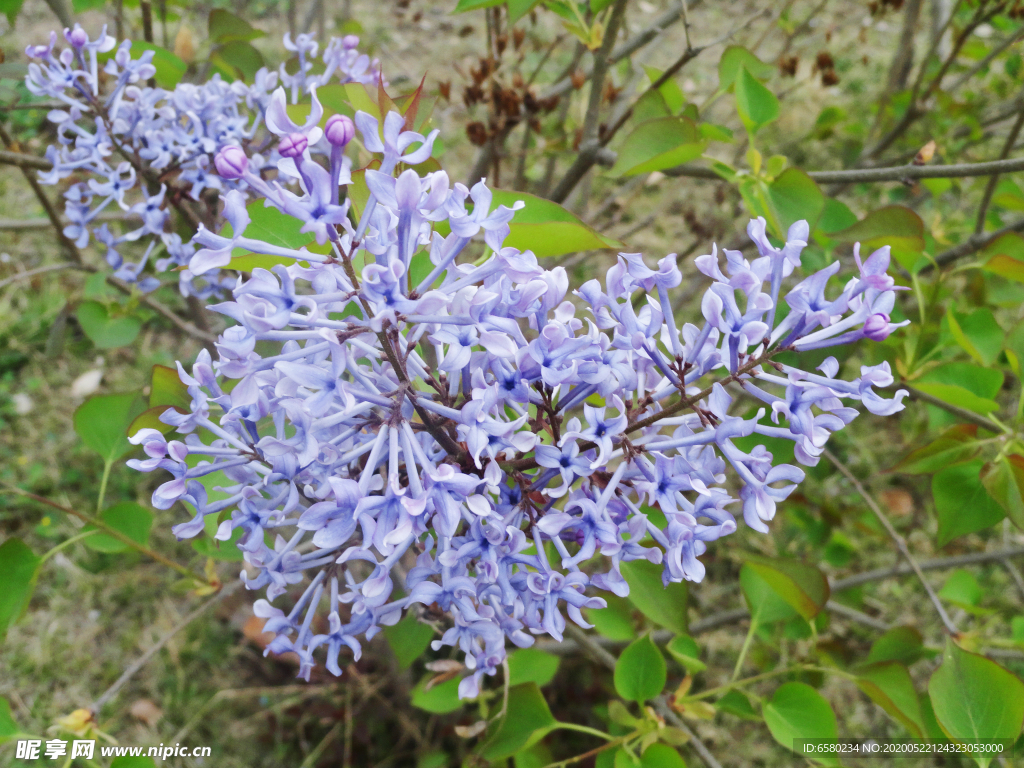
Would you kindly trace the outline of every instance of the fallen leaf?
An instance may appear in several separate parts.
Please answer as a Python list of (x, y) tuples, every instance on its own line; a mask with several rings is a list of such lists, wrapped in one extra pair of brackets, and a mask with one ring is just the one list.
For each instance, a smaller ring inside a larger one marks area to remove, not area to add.
[(153, 728), (159, 722), (163, 715), (163, 711), (151, 700), (143, 698), (139, 699), (132, 703), (129, 711), (132, 716)]

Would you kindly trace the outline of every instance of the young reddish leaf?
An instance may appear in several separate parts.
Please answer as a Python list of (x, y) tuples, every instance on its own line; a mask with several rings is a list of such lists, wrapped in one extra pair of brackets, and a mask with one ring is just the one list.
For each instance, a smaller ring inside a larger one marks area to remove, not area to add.
[(986, 463), (982, 468), (980, 476), (983, 485), (989, 494), (1005, 511), (1012, 522), (1020, 529), (1024, 529), (1024, 456), (1017, 454), (1011, 454)]
[(977, 441), (977, 424), (960, 424), (952, 427), (941, 434), (937, 439), (925, 446), (914, 450), (889, 471), (910, 474), (926, 474), (936, 472), (953, 465), (967, 461), (975, 457), (980, 447)]
[(818, 614), (827, 602), (830, 595), (830, 587), (824, 574), (816, 567), (794, 560), (748, 555), (743, 558), (747, 565), (766, 581), (772, 589), (805, 619), (809, 620)]
[(906, 667), (893, 661), (872, 664), (862, 668), (858, 672), (857, 686), (888, 714), (902, 724), (915, 738), (925, 738), (925, 733), (919, 700), (909, 673)]

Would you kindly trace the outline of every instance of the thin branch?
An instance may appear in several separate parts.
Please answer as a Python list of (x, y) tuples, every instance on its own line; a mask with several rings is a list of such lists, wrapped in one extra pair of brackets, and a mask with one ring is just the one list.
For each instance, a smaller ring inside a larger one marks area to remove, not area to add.
[(654, 699), (654, 706), (659, 715), (666, 720), (674, 727), (681, 731), (689, 737), (689, 743), (698, 754), (708, 768), (722, 768), (720, 763), (691, 729), (669, 706), (664, 695)]
[[(1018, 557), (1024, 555), (1024, 545), (1012, 548), (987, 552), (983, 552), (921, 561), (917, 565), (920, 571), (943, 570), (1000, 561), (1006, 558)], [(833, 593), (892, 577), (911, 574), (915, 572), (908, 564), (896, 564), (888, 568), (876, 569), (833, 581), (831, 587)]]
[(30, 278), (36, 275), (44, 273), (67, 269), (82, 269), (82, 265), (72, 262), (67, 262), (58, 264), (45, 266), (18, 273), (11, 277), (0, 281), (0, 289), (19, 281)]
[[(0, 222), (0, 231), (16, 231), (49, 229), (55, 225), (48, 218), (18, 219), (2, 218)], [(141, 218), (138, 214), (123, 212), (100, 213), (91, 220), (95, 222), (107, 222), (137, 220)], [(61, 219), (62, 227), (65, 221)]]
[[(655, 706), (661, 716), (671, 722), (673, 726), (683, 731), (690, 739), (690, 744), (709, 768), (722, 768), (719, 763), (701, 741), (669, 707), (663, 696), (655, 700)], [(580, 627), (570, 623), (566, 627), (566, 634), (572, 636), (581, 648), (596, 661), (614, 672), (616, 665), (616, 658), (606, 650)]]
[(911, 398), (925, 402), (940, 408), (964, 420), (974, 424), (988, 431), (999, 434), (1005, 431), (1000, 425), (973, 412), (946, 402), (920, 390), (905, 382), (901, 382), (901, 386), (907, 389)]
[[(924, 166), (908, 164), (890, 167), (826, 171), (808, 171), (806, 175), (820, 183), (844, 183), (901, 181), (935, 178), (962, 178), (1014, 172), (1024, 170), (1024, 158), (1011, 158), (987, 162)], [(714, 170), (697, 166), (681, 165), (661, 171), (667, 176), (674, 177), (683, 176), (719, 180), (723, 179)]]
[(900, 553), (910, 566), (923, 586), (948, 632), (955, 637), (961, 634), (947, 613), (941, 602), (910, 552), (905, 540), (895, 529), (883, 511), (848, 467), (825, 447), (823, 454), (829, 459), (851, 484), (874, 514), (896, 546)]
[(87, 524), (96, 527), (129, 547), (174, 570), (186, 577), (197, 581), (202, 584), (206, 583), (206, 577), (160, 554), (140, 543), (98, 518), (70, 507), (66, 507), (42, 496), (29, 492), (10, 484), (3, 483), (2, 488), (10, 492), (30, 499), (78, 518)]
[[(978, 210), (974, 233), (983, 234), (985, 223), (985, 219), (990, 202), (996, 188), (999, 178), (999, 173), (993, 173), (989, 178)], [(1024, 107), (1022, 107), (1005, 140), (1000, 156), (1000, 160), (1007, 158), (1013, 148), (1024, 122)]]
[(30, 168), (40, 170), (52, 170), (52, 163), (45, 158), (16, 151), (2, 150), (0, 153), (0, 164), (11, 165), (23, 168)]
[[(1024, 217), (1010, 224), (987, 234), (973, 235), (964, 242), (939, 254), (935, 258), (936, 264), (941, 267), (982, 250), (1007, 233), (1024, 231)], [(932, 268), (928, 265), (920, 271), (927, 272)]]
[(90, 705), (89, 709), (94, 715), (98, 713), (103, 705), (108, 701), (157, 653), (179, 632), (212, 607), (234, 592), (241, 586), (241, 582), (237, 582), (221, 589), (219, 593), (199, 606), (187, 615), (177, 624), (168, 631), (159, 641), (146, 651), (122, 673), (120, 677), (98, 698)]
[(625, 10), (627, 0), (616, 0), (607, 21), (601, 46), (594, 54), (588, 106), (584, 121), (579, 155), (562, 180), (550, 194), (549, 199), (559, 203), (563, 202), (579, 181), (593, 165), (597, 151), (600, 147), (599, 136), (600, 105), (603, 99), (604, 79), (612, 64), (611, 54)]
[(978, 62), (969, 70), (950, 85), (947, 90), (952, 93), (968, 81), (987, 66), (1008, 48), (1024, 37), (1024, 26), (1022, 26), (1012, 35), (998, 45), (984, 58)]
[[(658, 38), (669, 27), (682, 19), (683, 11), (681, 4), (674, 4), (671, 8), (659, 16), (645, 29), (633, 37), (628, 39), (618, 47), (613, 49), (610, 56), (610, 60), (612, 64), (626, 58)], [(571, 92), (575, 87), (569, 73), (544, 92), (541, 98), (545, 99), (554, 96), (563, 96)], [(698, 0), (689, 5), (690, 11), (702, 3)], [(592, 76), (592, 71), (584, 71), (584, 75), (588, 78)]]

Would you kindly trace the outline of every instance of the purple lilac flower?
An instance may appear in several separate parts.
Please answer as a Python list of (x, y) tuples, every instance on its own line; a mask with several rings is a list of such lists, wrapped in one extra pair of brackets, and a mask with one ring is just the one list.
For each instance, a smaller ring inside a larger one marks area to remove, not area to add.
[[(386, 114), (382, 140), (377, 119), (359, 112), (354, 121), (382, 170), (365, 173), (372, 201), (353, 225), (337, 200), (352, 178), (339, 153), (331, 153), (331, 168), (312, 167), (308, 147), (322, 116), (315, 94), (309, 120), (293, 123), (281, 89), (269, 99), (268, 127), (292, 141), (281, 167), (295, 170), (302, 195), (258, 177), (236, 144), (220, 149), (213, 164), (245, 182), (223, 195), (231, 236), (199, 230), (188, 263), (197, 275), (230, 265), (232, 249), (293, 258), (295, 263), (254, 270), (216, 310), (235, 321), (219, 338), (217, 361), (203, 351), (189, 375), (178, 367), (193, 402), (188, 413), (167, 410), (162, 419), (187, 437), (174, 441), (151, 429), (134, 437), (150, 458), (132, 463), (140, 471), (168, 470), (173, 477), (153, 494), (161, 509), (181, 500), (189, 518), (172, 529), (181, 539), (201, 534), (206, 515), (220, 516), (220, 541), (240, 530), (246, 587), (267, 592), (254, 609), (276, 636), (268, 650), (297, 652), (305, 678), (320, 656), (334, 675), (345, 647), (358, 659), (362, 641), (424, 605), (438, 605), (447, 624), (433, 648), (459, 647), (468, 670), (459, 695), (473, 697), (505, 657), (507, 643), (527, 647), (539, 634), (561, 639), (568, 619), (587, 628), (582, 609), (603, 607), (602, 591), (628, 595), (620, 563), (641, 559), (662, 564), (664, 583), (704, 578), (700, 557), (714, 541), (735, 531), (734, 504), (749, 527), (765, 532), (777, 509), (805, 475), (798, 466), (778, 464), (762, 444), (742, 451), (736, 439), (759, 435), (794, 441), (796, 461), (813, 467), (830, 435), (856, 417), (855, 400), (877, 415), (899, 411), (904, 390), (887, 400), (874, 390), (893, 383), (887, 365), (862, 368), (857, 379), (845, 381), (834, 356), (812, 371), (767, 361), (777, 353), (842, 345), (891, 333), (896, 285), (885, 274), (888, 252), (878, 252), (831, 298), (828, 282), (840, 266), (829, 266), (784, 293), (781, 282), (799, 266), (808, 226), (796, 223), (782, 249), (772, 246), (759, 219), (748, 229), (762, 255), (750, 263), (738, 251), (727, 251), (724, 273), (716, 250), (695, 262), (714, 281), (703, 298), (701, 326), (674, 322), (669, 292), (683, 281), (673, 254), (651, 269), (639, 254), (622, 254), (602, 284), (593, 279), (570, 297), (566, 271), (540, 269), (533, 254), (505, 246), (518, 205), (491, 210), (491, 192), (482, 181), (469, 190), (439, 172), (393, 171), (428, 159), (433, 138), (405, 131), (402, 115)], [(329, 255), (281, 247), (249, 235), (246, 195), (299, 220), (332, 249)], [(198, 478), (220, 469), (229, 477), (228, 500), (210, 504)], [(744, 392), (764, 404), (753, 416), (739, 416), (732, 396)], [(482, 264), (458, 259), (471, 241), (490, 246)], [(671, 404), (710, 387), (710, 394), (686, 410)], [(407, 279), (416, 259), (430, 273), (415, 286)], [(776, 304), (784, 294), (790, 304), (787, 318), (775, 326)], [(325, 635), (311, 630), (317, 611), (329, 620)], [(295, 51), (309, 57), (314, 49), (300, 37)], [(348, 624), (341, 621), (341, 604), (350, 605)], [(401, 577), (407, 594), (394, 596)]]

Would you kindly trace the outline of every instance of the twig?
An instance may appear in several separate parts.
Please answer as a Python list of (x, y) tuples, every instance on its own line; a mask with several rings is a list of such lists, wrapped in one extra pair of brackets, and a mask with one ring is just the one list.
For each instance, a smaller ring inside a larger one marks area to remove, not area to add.
[[(663, 696), (654, 700), (655, 706), (661, 716), (685, 733), (690, 739), (691, 745), (709, 768), (721, 768), (719, 763), (699, 739), (667, 705)], [(616, 664), (616, 658), (602, 647), (589, 635), (585, 631), (574, 624), (566, 624), (566, 634), (572, 636), (581, 647), (596, 661), (610, 670), (614, 671)]]
[(828, 600), (825, 607), (831, 612), (853, 621), (875, 629), (882, 632), (886, 632), (891, 628), (889, 624), (874, 618), (860, 611), (832, 600)]
[(981, 71), (1008, 48), (1024, 37), (1024, 25), (1012, 35), (995, 47), (992, 51), (965, 73), (950, 85), (947, 90), (953, 92)]
[(23, 168), (28, 168), (40, 170), (52, 170), (52, 164), (45, 158), (16, 151), (4, 150), (0, 150), (0, 164), (11, 165)]
[(103, 705), (113, 697), (127, 681), (145, 665), (176, 634), (209, 609), (231, 594), (241, 586), (241, 582), (236, 582), (221, 589), (219, 593), (195, 609), (187, 615), (155, 644), (127, 668), (117, 680), (98, 698), (89, 707), (90, 711), (97, 715)]
[[(983, 234), (986, 214), (999, 179), (999, 173), (993, 173), (989, 178), (979, 207), (974, 230), (974, 234)], [(1024, 122), (1024, 107), (1019, 113), (1006, 138), (1000, 156), (1000, 160), (1006, 159), (1013, 148)]]
[[(101, 271), (98, 267), (86, 263), (79, 249), (63, 232), (63, 225), (59, 215), (46, 195), (34, 173), (27, 167), (21, 167), (22, 172), (47, 215), (55, 230), (58, 239), (71, 258), (85, 270), (93, 273)], [(157, 301), (144, 294), (138, 294), (127, 282), (108, 274), (105, 281), (125, 295), (137, 295), (139, 302), (156, 312), (184, 332), (206, 343), (212, 343), (217, 340), (214, 334), (200, 330)], [(4, 127), (0, 124), (0, 138), (9, 149), (17, 150), (12, 153), (20, 155), (18, 143), (9, 135)]]
[(607, 21), (601, 46), (594, 54), (588, 105), (583, 125), (580, 150), (576, 160), (566, 173), (562, 180), (549, 195), (549, 199), (559, 203), (563, 202), (579, 181), (593, 165), (597, 152), (600, 147), (599, 136), (600, 105), (603, 99), (604, 79), (612, 63), (611, 54), (626, 7), (626, 0), (616, 0)]
[[(669, 27), (682, 19), (682, 5), (674, 4), (671, 8), (659, 16), (645, 29), (633, 37), (628, 39), (618, 47), (613, 49), (610, 56), (610, 60), (612, 64), (616, 63), (649, 44), (660, 36)], [(543, 93), (542, 98), (549, 98), (556, 95), (562, 96), (571, 92), (575, 88), (569, 75), (560, 79), (556, 83)], [(690, 3), (689, 11), (697, 7), (702, 3), (698, 1)], [(585, 77), (589, 78), (593, 72), (584, 70)]]
[(13, 276), (0, 281), (0, 289), (12, 284), (39, 274), (66, 269), (82, 269), (82, 265), (72, 262), (67, 262), (58, 264), (45, 266), (18, 273)]
[[(990, 244), (1006, 234), (1012, 232), (1019, 232), (1024, 230), (1024, 217), (1014, 222), (990, 233), (970, 236), (966, 241), (939, 254), (935, 258), (936, 264), (941, 267), (982, 250)], [(920, 272), (926, 272), (931, 269), (931, 265), (927, 265)]]
[[(808, 171), (807, 175), (818, 183), (844, 183), (900, 181), (935, 178), (962, 178), (1014, 172), (1024, 170), (1024, 158), (1012, 158), (986, 162), (928, 166), (902, 165), (889, 167), (825, 171)], [(722, 179), (713, 169), (685, 164), (661, 171), (667, 176), (674, 177), (682, 176), (720, 180)]]
[[(0, 220), (0, 231), (14, 231), (47, 229), (54, 226), (50, 220), (42, 218), (24, 219), (13, 219), (5, 218)], [(140, 218), (137, 214), (114, 212), (112, 213), (102, 213), (92, 218), (94, 222), (135, 220)]]
[[(921, 571), (942, 570), (999, 561), (1005, 559), (1024, 555), (1024, 545), (1013, 548), (927, 560), (918, 563), (918, 567)], [(872, 570), (834, 581), (831, 585), (832, 592), (835, 593), (871, 582), (897, 576), (907, 575), (914, 572), (908, 564), (897, 564), (892, 567)]]
[(1000, 425), (973, 412), (946, 402), (938, 398), (919, 390), (905, 382), (901, 382), (901, 386), (907, 389), (910, 395), (911, 399), (923, 401), (940, 408), (964, 420), (972, 423), (988, 431), (999, 434), (1005, 431)]
[(905, 540), (896, 530), (873, 498), (847, 466), (825, 447), (822, 452), (848, 480), (877, 518), (895, 544), (900, 553), (910, 566), (923, 586), (948, 632), (955, 637), (959, 636), (960, 632), (948, 615), (941, 602), (911, 554)]
[(908, 77), (913, 65), (914, 51), (914, 41), (916, 29), (923, 0), (909, 0), (905, 3), (903, 24), (896, 53), (891, 64), (886, 89), (886, 96), (904, 88)]
[(334, 725), (312, 751), (306, 757), (301, 764), (299, 768), (310, 768), (316, 764), (320, 757), (334, 739), (338, 736), (342, 729), (343, 725), (340, 721)]
[(118, 540), (131, 548), (172, 569), (186, 577), (206, 584), (206, 577), (156, 552), (109, 525), (101, 519), (70, 507), (66, 507), (42, 496), (29, 492), (10, 484), (3, 483), (2, 488), (10, 492), (30, 499), (78, 518), (87, 524), (92, 525)]
[(664, 695), (654, 699), (654, 706), (657, 712), (674, 727), (681, 731), (688, 736), (690, 744), (709, 768), (722, 768), (722, 766), (693, 731), (689, 727), (669, 706)]

